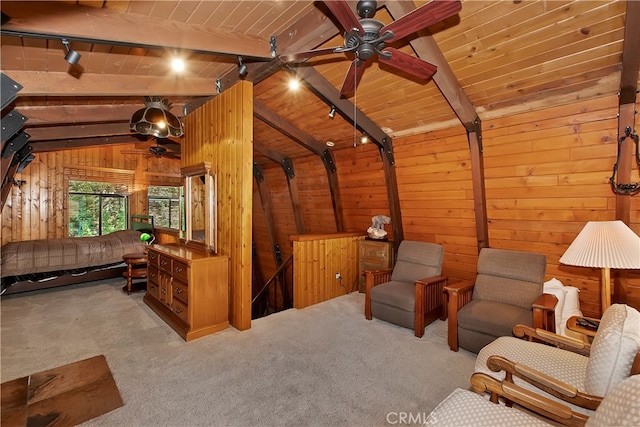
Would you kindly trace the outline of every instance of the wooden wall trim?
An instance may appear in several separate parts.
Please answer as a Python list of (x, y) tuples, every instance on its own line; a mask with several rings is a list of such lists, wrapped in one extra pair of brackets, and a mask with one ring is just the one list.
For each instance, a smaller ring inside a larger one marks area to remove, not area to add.
[(291, 241), (298, 241), (303, 242), (317, 240), (322, 240), (334, 238), (362, 237), (366, 234), (355, 232), (343, 232), (341, 233), (313, 234), (295, 235), (291, 235), (290, 238)]

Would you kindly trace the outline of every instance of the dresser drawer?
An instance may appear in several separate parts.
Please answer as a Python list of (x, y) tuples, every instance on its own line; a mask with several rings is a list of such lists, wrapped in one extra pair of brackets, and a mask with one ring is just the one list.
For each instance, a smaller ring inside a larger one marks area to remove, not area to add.
[(147, 285), (147, 294), (159, 300), (159, 285), (156, 283), (149, 281)]
[(188, 304), (188, 287), (186, 284), (179, 281), (175, 280), (172, 287), (173, 288), (173, 292), (174, 302), (176, 298), (185, 304)]
[(172, 270), (172, 274), (175, 278), (184, 282), (188, 282), (188, 265), (182, 262), (175, 260), (173, 260)]
[(172, 271), (172, 259), (160, 253), (158, 263), (159, 268), (169, 273), (173, 272)]
[(157, 266), (158, 265), (158, 261), (159, 255), (158, 253), (152, 250), (149, 250), (148, 253), (147, 257), (148, 261), (148, 265), (153, 265)]
[(172, 305), (172, 310), (174, 314), (175, 314), (183, 321), (187, 324), (189, 324), (188, 317), (188, 306), (184, 304), (180, 301), (176, 299), (174, 299)]
[(148, 265), (148, 282), (155, 283), (157, 286), (159, 283), (159, 272), (157, 267), (156, 266)]

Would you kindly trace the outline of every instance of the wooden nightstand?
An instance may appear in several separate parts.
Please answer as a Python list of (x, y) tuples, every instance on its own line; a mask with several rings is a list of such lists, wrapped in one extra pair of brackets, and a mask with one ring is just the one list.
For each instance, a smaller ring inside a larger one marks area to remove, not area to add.
[(122, 275), (127, 279), (127, 283), (122, 289), (129, 295), (133, 292), (140, 292), (146, 290), (146, 282), (133, 283), (133, 279), (142, 278), (147, 278), (147, 257), (145, 253), (137, 253), (133, 254), (127, 254), (123, 255), (123, 259), (127, 266), (127, 270)]
[(365, 279), (364, 272), (368, 270), (384, 269), (393, 267), (395, 263), (394, 246), (393, 241), (379, 241), (362, 239), (358, 243), (358, 284), (359, 292), (365, 293)]

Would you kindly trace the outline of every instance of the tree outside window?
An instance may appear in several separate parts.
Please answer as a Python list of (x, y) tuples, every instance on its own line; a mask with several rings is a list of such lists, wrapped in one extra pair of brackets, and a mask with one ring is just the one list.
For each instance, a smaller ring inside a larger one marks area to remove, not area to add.
[(180, 229), (181, 199), (181, 187), (167, 186), (149, 186), (147, 190), (148, 194), (148, 207), (149, 215), (152, 215), (154, 219), (154, 226), (176, 229)]
[(127, 197), (116, 193), (115, 185), (111, 183), (83, 181), (69, 181), (69, 226), (68, 233), (70, 237), (80, 237), (104, 235), (127, 228)]

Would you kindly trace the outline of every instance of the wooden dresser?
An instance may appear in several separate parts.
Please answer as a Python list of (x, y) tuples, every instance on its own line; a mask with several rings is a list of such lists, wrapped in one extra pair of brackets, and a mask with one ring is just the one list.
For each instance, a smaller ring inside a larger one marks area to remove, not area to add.
[(391, 268), (395, 265), (394, 245), (392, 241), (379, 241), (363, 239), (359, 241), (358, 248), (358, 276), (359, 292), (365, 292), (365, 281), (364, 272), (370, 270)]
[(179, 245), (153, 245), (148, 248), (148, 284), (144, 302), (183, 338), (188, 341), (228, 328), (228, 306), (229, 302), (228, 291), (229, 283), (228, 260), (227, 256), (219, 256)]

